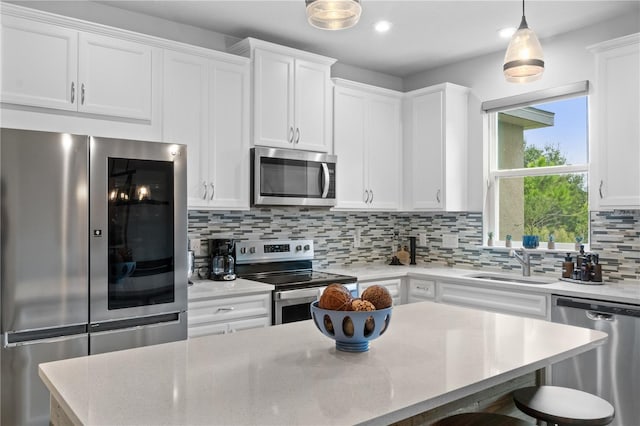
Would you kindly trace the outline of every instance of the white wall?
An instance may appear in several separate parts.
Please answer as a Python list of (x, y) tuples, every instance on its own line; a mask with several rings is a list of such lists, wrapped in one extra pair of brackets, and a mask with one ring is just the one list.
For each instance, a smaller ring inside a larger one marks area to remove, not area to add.
[(555, 87), (579, 81), (588, 80), (593, 81), (595, 74), (595, 64), (593, 55), (588, 51), (587, 47), (597, 43), (630, 34), (640, 32), (640, 14), (630, 14), (548, 39), (541, 40), (545, 58), (545, 71), (541, 80), (527, 84), (508, 83), (503, 79), (502, 67), (504, 52), (502, 51), (419, 73), (405, 78), (403, 87), (406, 91), (441, 83), (450, 82), (472, 88), (469, 107), (469, 211), (482, 211), (483, 177), (482, 162), (478, 160), (483, 158), (483, 131), (481, 102), (538, 90)]

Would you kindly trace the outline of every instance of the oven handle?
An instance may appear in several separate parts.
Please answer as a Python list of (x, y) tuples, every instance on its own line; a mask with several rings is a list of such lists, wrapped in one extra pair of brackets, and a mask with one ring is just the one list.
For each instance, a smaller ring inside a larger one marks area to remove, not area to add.
[(284, 291), (279, 291), (275, 293), (275, 300), (289, 300), (305, 298), (314, 297), (318, 297), (321, 289), (322, 290), (326, 287), (314, 287), (312, 288), (300, 289)]

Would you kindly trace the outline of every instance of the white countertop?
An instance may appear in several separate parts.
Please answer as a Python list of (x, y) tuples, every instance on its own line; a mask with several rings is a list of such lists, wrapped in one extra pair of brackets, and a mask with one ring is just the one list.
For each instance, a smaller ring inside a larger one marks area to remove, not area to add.
[[(344, 267), (338, 267), (325, 269), (329, 272), (356, 276), (360, 280), (373, 280), (403, 277), (417, 277), (450, 280), (470, 285), (479, 284), (496, 288), (502, 288), (514, 290), (520, 289), (525, 291), (596, 299), (624, 303), (640, 304), (640, 281), (626, 281), (618, 283), (605, 283), (601, 285), (588, 285), (571, 283), (558, 280), (550, 284), (532, 284), (510, 283), (473, 279), (468, 276), (481, 273), (508, 275), (518, 278), (524, 278), (519, 274), (509, 274), (479, 269), (466, 269), (419, 265), (396, 266), (375, 264)], [(547, 276), (539, 276), (539, 278), (550, 278)], [(537, 278), (535, 275), (529, 278)]]
[(203, 298), (222, 297), (228, 297), (247, 294), (271, 292), (275, 287), (272, 285), (239, 278), (231, 281), (216, 281), (205, 279), (199, 279), (193, 280), (193, 285), (188, 286), (188, 297), (190, 301)]
[(75, 423), (88, 425), (175, 424), (185, 425), (286, 424), (308, 425), (386, 424), (409, 417), (587, 350), (604, 342), (606, 335), (602, 332), (542, 321), (428, 302), (395, 306), (388, 332), (372, 342), (369, 352), (353, 354), (336, 351), (333, 340), (321, 335), (311, 320), (234, 334), (202, 337), (190, 340), (41, 364), (40, 377)]

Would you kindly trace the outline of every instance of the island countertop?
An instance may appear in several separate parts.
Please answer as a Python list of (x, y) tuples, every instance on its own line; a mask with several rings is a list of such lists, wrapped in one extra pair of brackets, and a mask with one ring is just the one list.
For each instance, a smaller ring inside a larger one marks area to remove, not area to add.
[(48, 389), (74, 423), (88, 425), (177, 424), (181, 425), (290, 424), (303, 425), (386, 424), (404, 419), (591, 349), (606, 341), (606, 333), (543, 321), (429, 302), (394, 307), (388, 331), (372, 342), (368, 353), (347, 353), (336, 351), (334, 341), (322, 335), (311, 320), (227, 335), (209, 336), (165, 344), (41, 364), (38, 371)]

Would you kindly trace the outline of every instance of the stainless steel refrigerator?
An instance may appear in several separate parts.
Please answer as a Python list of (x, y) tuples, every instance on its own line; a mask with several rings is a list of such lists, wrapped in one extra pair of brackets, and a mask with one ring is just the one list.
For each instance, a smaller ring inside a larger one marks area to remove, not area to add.
[(1, 425), (47, 425), (49, 420), (49, 394), (38, 375), (38, 363), (186, 339), (187, 268), (186, 147), (177, 145), (9, 129), (0, 129), (0, 315), (2, 339), (0, 355)]

